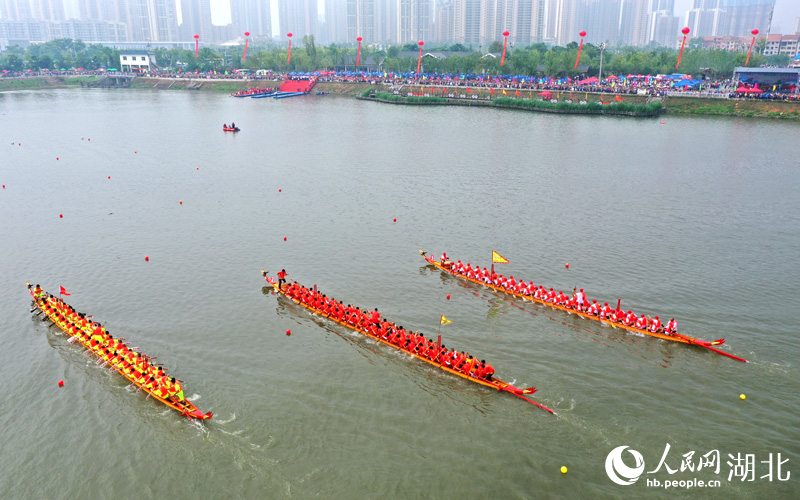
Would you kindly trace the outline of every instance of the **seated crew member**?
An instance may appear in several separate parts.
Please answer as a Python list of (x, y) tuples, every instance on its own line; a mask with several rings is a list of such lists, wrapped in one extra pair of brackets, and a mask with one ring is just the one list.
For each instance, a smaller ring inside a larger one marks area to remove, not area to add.
[(677, 333), (677, 329), (678, 325), (677, 321), (673, 318), (672, 317), (666, 325), (665, 330), (666, 333), (673, 334)]
[(646, 329), (648, 323), (647, 319), (644, 314), (640, 314), (642, 315), (636, 320), (634, 327), (638, 329)]
[(578, 306), (583, 310), (586, 305), (586, 297), (584, 291), (584, 289), (580, 289), (580, 291), (575, 293), (575, 300)]
[(650, 325), (650, 331), (654, 333), (658, 333), (660, 331), (661, 327), (661, 323), (658, 316), (655, 316)]
[(169, 393), (170, 399), (177, 404), (183, 403), (185, 399), (182, 387), (180, 383), (173, 377), (170, 378), (171, 386)]
[(278, 273), (278, 281), (279, 289), (283, 288), (282, 287), (282, 283), (284, 284), (286, 283), (286, 279), (285, 279), (287, 274), (284, 268)]
[(491, 365), (485, 363), (485, 359), (481, 361), (483, 368), (478, 377), (484, 379), (488, 381), (492, 381), (492, 377), (495, 371)]
[(452, 264), (449, 259), (446, 253), (447, 252), (443, 252), (440, 258), (440, 261), (443, 267), (448, 268), (450, 268)]

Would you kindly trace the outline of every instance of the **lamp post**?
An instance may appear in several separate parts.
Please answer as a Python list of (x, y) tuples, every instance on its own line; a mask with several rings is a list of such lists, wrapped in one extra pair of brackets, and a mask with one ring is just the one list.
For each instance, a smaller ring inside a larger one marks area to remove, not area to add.
[(598, 79), (601, 83), (602, 81), (602, 75), (603, 55), (604, 51), (606, 47), (606, 43), (604, 42), (599, 45), (600, 55), (599, 72)]

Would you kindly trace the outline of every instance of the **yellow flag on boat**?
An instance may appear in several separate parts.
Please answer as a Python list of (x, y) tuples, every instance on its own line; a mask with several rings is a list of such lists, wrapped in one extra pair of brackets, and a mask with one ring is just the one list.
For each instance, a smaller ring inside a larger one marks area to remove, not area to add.
[(452, 323), (452, 321), (447, 319), (443, 314), (440, 319), (440, 325), (446, 325)]
[(510, 263), (507, 259), (503, 257), (495, 251), (492, 251), (492, 262), (495, 263)]

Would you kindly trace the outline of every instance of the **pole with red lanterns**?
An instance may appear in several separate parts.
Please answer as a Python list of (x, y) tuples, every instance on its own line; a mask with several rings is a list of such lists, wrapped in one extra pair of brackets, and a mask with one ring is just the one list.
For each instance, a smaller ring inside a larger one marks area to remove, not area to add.
[(358, 45), (357, 56), (356, 67), (358, 67), (360, 62), (361, 43), (363, 39), (360, 35), (358, 38), (357, 36)]
[(676, 70), (678, 69), (681, 61), (682, 55), (684, 48), (687, 36), (690, 32), (690, 28), (688, 27), (684, 27), (681, 31), (683, 35), (683, 39), (678, 59), (676, 65)]
[(504, 60), (506, 55), (507, 39), (510, 33), (507, 30), (503, 32), (504, 40), (504, 45), (500, 66), (502, 67), (504, 64)]
[(199, 34), (198, 34), (193, 35), (193, 36), (196, 42), (196, 47), (195, 58), (197, 61), (199, 50)]
[(289, 39), (289, 46), (288, 51), (287, 66), (290, 62), (291, 60), (291, 56), (292, 38), (293, 34), (290, 32), (286, 34)]
[(421, 63), (422, 52), (424, 44), (424, 41), (420, 40), (418, 43), (419, 47), (420, 47), (418, 61), (417, 74), (419, 74), (420, 73)]
[(756, 36), (760, 33), (758, 29), (754, 29), (750, 32), (753, 36), (753, 40), (752, 38), (751, 44), (745, 64), (745, 66), (747, 66), (749, 62), (754, 44), (756, 40)]
[(575, 63), (574, 68), (577, 69), (584, 41), (584, 37), (587, 35), (586, 31), (582, 31), (578, 34), (581, 38), (581, 40)]
[(248, 44), (250, 33), (249, 31), (245, 31), (244, 34), (246, 38), (245, 47), (242, 62), (245, 62), (246, 58), (247, 51), (248, 47)]

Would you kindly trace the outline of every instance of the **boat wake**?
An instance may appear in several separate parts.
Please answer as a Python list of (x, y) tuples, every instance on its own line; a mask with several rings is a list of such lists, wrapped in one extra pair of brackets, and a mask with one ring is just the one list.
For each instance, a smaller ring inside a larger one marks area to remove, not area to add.
[(236, 415), (237, 414), (233, 413), (230, 419), (224, 420), (215, 419), (215, 423), (217, 424), (221, 424), (222, 425), (230, 423), (236, 420)]

